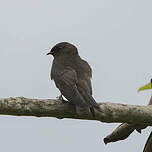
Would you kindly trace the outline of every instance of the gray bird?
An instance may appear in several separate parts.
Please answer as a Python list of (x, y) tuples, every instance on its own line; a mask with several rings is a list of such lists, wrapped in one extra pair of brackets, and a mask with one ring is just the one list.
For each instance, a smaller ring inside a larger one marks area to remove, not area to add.
[(80, 113), (90, 109), (90, 110), (92, 114), (94, 118), (95, 116), (94, 108), (100, 111), (101, 111), (98, 104), (96, 102), (92, 96), (92, 89), (91, 82), (92, 72), (91, 68), (88, 63), (84, 60), (80, 58), (77, 48), (73, 45), (67, 42), (62, 42), (57, 44), (56, 44), (47, 55), (53, 55), (54, 58), (51, 71), (51, 77), (55, 82), (56, 86), (60, 91), (62, 96), (63, 95), (71, 104), (75, 105), (77, 114), (82, 114)]

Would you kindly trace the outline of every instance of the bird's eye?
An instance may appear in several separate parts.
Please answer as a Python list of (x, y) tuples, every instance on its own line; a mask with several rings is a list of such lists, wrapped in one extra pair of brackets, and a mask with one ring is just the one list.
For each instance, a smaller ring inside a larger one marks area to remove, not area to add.
[(53, 55), (54, 51), (54, 50), (52, 50), (51, 52)]

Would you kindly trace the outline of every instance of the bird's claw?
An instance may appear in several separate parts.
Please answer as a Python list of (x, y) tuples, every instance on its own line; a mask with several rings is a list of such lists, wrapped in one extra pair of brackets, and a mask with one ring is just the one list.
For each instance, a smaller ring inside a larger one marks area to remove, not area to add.
[(61, 101), (62, 101), (62, 103), (68, 102), (67, 101), (63, 99), (62, 94), (59, 96), (57, 96), (57, 99)]

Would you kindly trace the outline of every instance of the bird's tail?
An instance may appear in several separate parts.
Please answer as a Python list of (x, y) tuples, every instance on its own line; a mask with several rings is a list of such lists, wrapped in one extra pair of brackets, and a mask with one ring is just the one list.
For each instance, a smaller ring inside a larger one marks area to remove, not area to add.
[[(93, 107), (91, 108), (95, 108), (97, 111), (102, 112), (104, 112), (100, 109), (99, 105), (91, 95), (89, 95), (89, 99), (91, 99), (89, 101), (91, 106)], [(92, 113), (91, 109), (90, 110)]]
[(86, 102), (87, 100), (88, 104), (88, 105), (90, 109), (90, 111), (93, 117), (95, 118), (95, 113), (94, 109), (95, 109), (100, 112), (102, 112), (102, 111), (99, 106), (99, 105), (92, 96), (93, 95), (87, 94), (85, 93), (87, 92), (82, 91), (83, 96)]
[(93, 107), (90, 107), (90, 111), (93, 117), (96, 118), (95, 116), (95, 112)]
[(95, 116), (95, 112), (93, 107), (89, 107), (89, 108), (88, 110), (88, 107), (84, 107), (76, 106), (76, 112), (79, 116), (80, 115), (85, 111), (88, 111), (90, 109), (90, 111), (93, 117), (96, 118)]

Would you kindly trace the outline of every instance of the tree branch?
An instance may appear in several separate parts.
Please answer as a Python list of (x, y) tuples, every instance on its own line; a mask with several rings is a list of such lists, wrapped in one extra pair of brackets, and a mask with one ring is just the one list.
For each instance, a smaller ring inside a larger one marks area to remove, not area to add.
[[(120, 125), (113, 131), (113, 132), (106, 137), (104, 139), (105, 144), (112, 142), (116, 142), (117, 141), (126, 139), (134, 130), (139, 131), (137, 132), (141, 133), (141, 130), (146, 128), (148, 126), (144, 124), (140, 125), (141, 124), (130, 124), (124, 123)], [(148, 104), (148, 105), (152, 105), (152, 95), (150, 99), (150, 100)], [(152, 142), (152, 139), (149, 140), (148, 138), (149, 141), (146, 142), (149, 142), (147, 143)], [(146, 148), (147, 146), (147, 145), (149, 146), (150, 144), (146, 144)]]
[[(0, 114), (3, 115), (27, 116), (46, 117), (55, 117), (60, 119), (64, 118), (81, 119), (90, 120), (94, 120), (90, 113), (84, 113), (80, 116), (76, 114), (74, 106), (69, 104), (70, 103), (63, 103), (63, 102), (59, 100), (47, 99), (30, 99), (22, 97), (19, 97), (15, 98), (8, 98), (0, 99)], [(110, 103), (99, 103), (100, 107), (103, 112), (103, 113), (96, 111), (95, 110), (96, 120), (103, 122), (111, 123), (118, 122), (124, 122), (134, 124), (141, 124), (152, 125), (152, 105), (146, 106), (129, 105)]]

